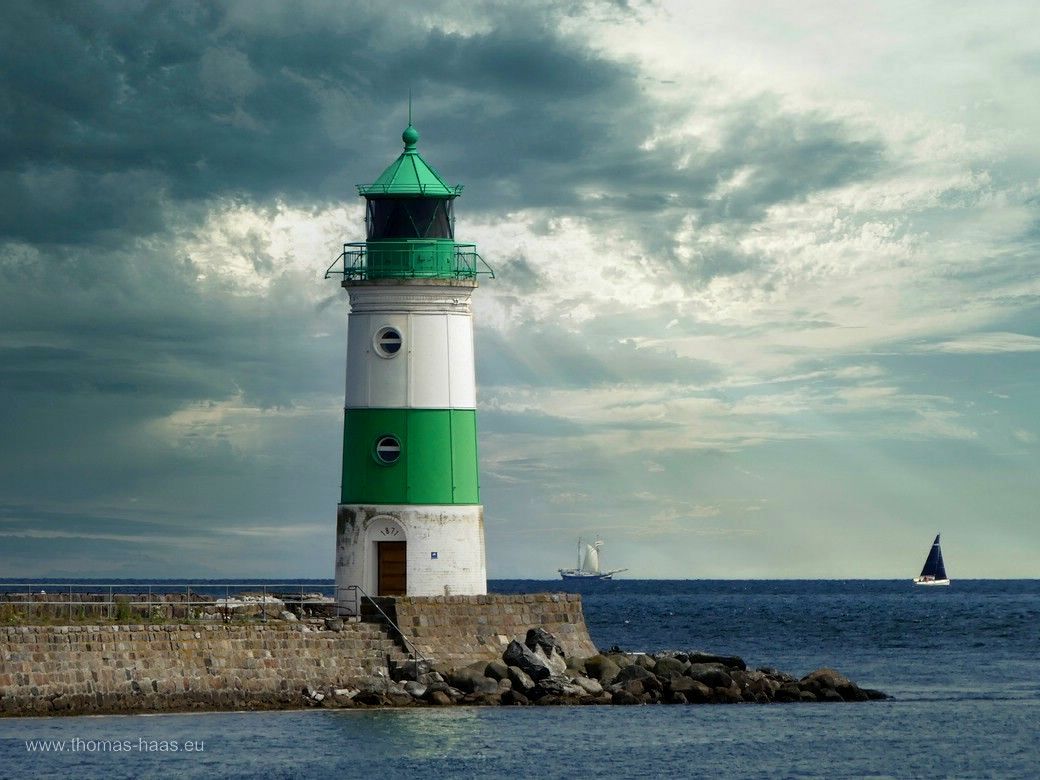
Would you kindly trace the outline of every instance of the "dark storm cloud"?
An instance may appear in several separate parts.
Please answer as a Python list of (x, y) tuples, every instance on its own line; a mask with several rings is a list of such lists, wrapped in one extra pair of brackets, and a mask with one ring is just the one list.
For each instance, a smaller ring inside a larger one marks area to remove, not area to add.
[[(3, 111), (0, 232), (29, 241), (75, 242), (103, 229), (146, 233), (160, 229), (167, 202), (236, 195), (262, 200), (281, 195), (301, 202), (350, 198), (353, 181), (374, 178), (395, 151), (408, 87), (416, 90), (416, 117), (434, 164), (482, 195), (464, 206), (471, 211), (539, 206), (577, 213), (612, 213), (652, 227), (692, 208), (708, 220), (755, 220), (771, 205), (870, 174), (881, 152), (875, 141), (852, 139), (847, 128), (824, 117), (786, 113), (767, 97), (737, 104), (725, 119), (717, 152), (673, 142), (639, 148), (653, 130), (688, 118), (667, 112), (646, 95), (634, 66), (611, 60), (558, 33), (552, 14), (490, 7), (490, 30), (467, 35), (428, 29), (423, 16), (395, 13), (370, 5), (13, 3), (5, 6), (0, 43), (0, 64), (6, 75), (0, 96)], [(741, 191), (712, 202), (705, 200), (717, 184), (748, 165), (755, 170)], [(447, 7), (425, 9), (433, 19)], [(604, 196), (589, 203), (589, 191)]]
[(326, 345), (308, 337), (313, 327), (339, 325), (333, 311), (319, 316), (308, 299), (297, 291), (275, 287), (267, 296), (228, 295), (218, 287), (196, 283), (196, 269), (183, 258), (169, 258), (164, 248), (138, 244), (121, 251), (86, 249), (55, 251), (34, 260), (11, 259), (11, 253), (0, 252), (0, 326), (8, 341), (0, 371), (11, 383), (3, 386), (10, 391), (25, 383), (36, 391), (79, 392), (86, 391), (129, 392), (178, 404), (186, 399), (224, 398), (241, 388), (250, 402), (262, 407), (291, 406), (292, 396), (330, 390), (324, 371), (314, 370)]

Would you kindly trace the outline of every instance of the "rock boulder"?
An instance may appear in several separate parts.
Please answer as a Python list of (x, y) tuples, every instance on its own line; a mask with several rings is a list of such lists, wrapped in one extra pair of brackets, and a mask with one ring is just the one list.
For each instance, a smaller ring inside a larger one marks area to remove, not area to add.
[(551, 633), (540, 627), (536, 627), (528, 630), (526, 635), (524, 644), (533, 651), (540, 647), (548, 657), (554, 649), (561, 658), (565, 658), (566, 654), (562, 645)]
[(514, 639), (510, 642), (501, 659), (509, 666), (516, 666), (536, 682), (550, 676), (552, 672), (544, 653), (538, 654)]
[(596, 655), (585, 660), (585, 666), (586, 674), (599, 680), (602, 685), (609, 685), (620, 671), (620, 667), (611, 659), (603, 655)]

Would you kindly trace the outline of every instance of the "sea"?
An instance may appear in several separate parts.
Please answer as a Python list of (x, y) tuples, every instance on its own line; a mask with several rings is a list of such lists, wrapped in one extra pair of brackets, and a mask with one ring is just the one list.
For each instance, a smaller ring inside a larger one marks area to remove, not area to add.
[[(701, 650), (742, 656), (750, 667), (772, 666), (799, 676), (822, 666), (837, 668), (862, 686), (884, 690), (891, 699), (867, 703), (685, 706), (461, 707), (440, 709), (330, 710), (0, 719), (0, 778), (148, 778), (152, 777), (383, 778), (1040, 778), (1040, 580), (959, 580), (944, 588), (914, 587), (909, 581), (623, 580), (573, 585), (559, 581), (499, 580), (488, 583), (491, 592), (512, 593), (576, 590), (582, 594), (588, 628), (597, 647), (630, 651)], [(130, 747), (117, 752), (98, 748), (107, 741)], [(226, 586), (211, 580), (214, 593)]]

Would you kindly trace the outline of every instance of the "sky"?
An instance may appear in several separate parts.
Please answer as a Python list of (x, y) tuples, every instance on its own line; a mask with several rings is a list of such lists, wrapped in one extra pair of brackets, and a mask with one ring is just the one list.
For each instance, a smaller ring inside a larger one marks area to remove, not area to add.
[(0, 4), (0, 577), (332, 577), (340, 465), (348, 298), (324, 273), (346, 242), (364, 240), (363, 205), (353, 185), (373, 181), (400, 151), (410, 89), (421, 154), (464, 193), (456, 205), (458, 240), (473, 241), (496, 274), (475, 292), (479, 442), (489, 578), (549, 578), (573, 562), (576, 537), (602, 536), (604, 564), (638, 578), (912, 578), (939, 530), (951, 578), (1040, 577), (1040, 177), (1040, 6), (1032, 2), (459, 2), (7, 2)]

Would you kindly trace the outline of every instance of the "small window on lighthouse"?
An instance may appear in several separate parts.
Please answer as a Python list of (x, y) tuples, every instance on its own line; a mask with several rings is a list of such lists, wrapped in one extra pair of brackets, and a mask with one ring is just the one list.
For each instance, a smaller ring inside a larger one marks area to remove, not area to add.
[(397, 355), (402, 346), (402, 337), (400, 333), (396, 328), (390, 327), (383, 327), (377, 332), (374, 341), (374, 345), (377, 352), (381, 357), (387, 358), (391, 358)]
[(376, 443), (374, 453), (375, 457), (378, 462), (388, 465), (395, 463), (400, 458), (401, 450), (401, 443), (397, 437), (389, 435), (379, 437)]

